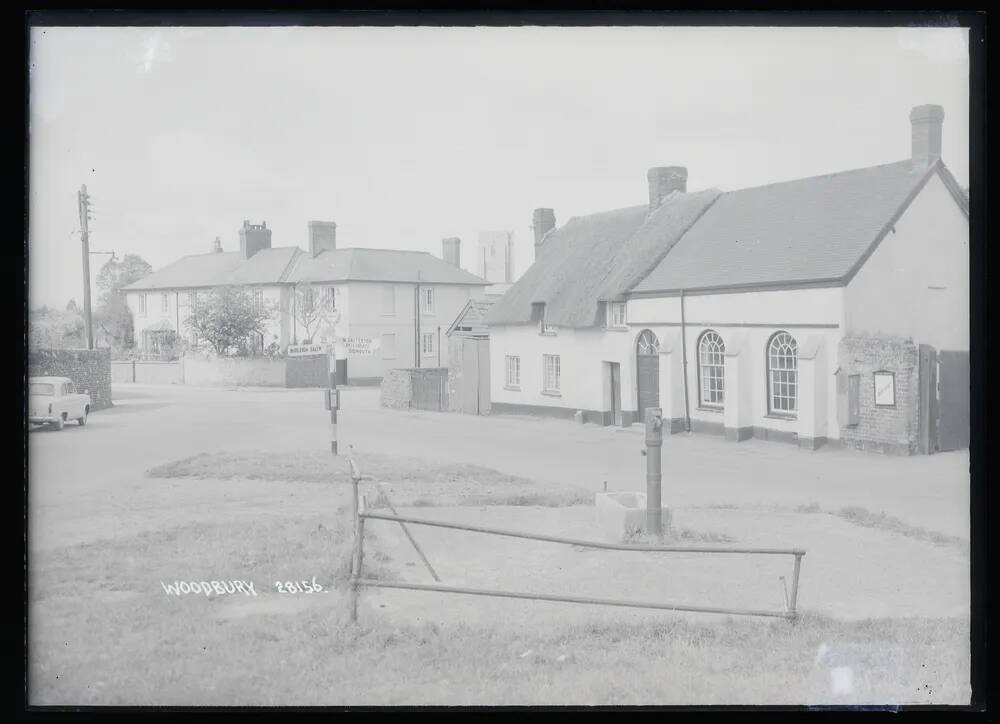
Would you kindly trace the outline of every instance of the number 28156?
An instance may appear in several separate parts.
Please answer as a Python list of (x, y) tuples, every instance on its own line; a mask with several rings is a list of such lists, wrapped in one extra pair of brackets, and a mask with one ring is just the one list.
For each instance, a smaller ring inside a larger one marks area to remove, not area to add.
[(301, 581), (297, 582), (293, 581), (276, 581), (274, 585), (278, 593), (315, 593), (324, 592), (323, 586), (317, 581), (314, 575), (311, 582), (307, 581)]

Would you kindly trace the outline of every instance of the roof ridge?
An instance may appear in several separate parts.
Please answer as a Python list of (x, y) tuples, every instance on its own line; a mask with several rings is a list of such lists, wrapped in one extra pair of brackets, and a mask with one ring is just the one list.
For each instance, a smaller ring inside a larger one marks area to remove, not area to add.
[(904, 160), (883, 164), (878, 164), (870, 166), (853, 168), (829, 173), (802, 177), (752, 186), (743, 187), (726, 191), (722, 191), (722, 194), (728, 194), (745, 191), (768, 188), (782, 185), (808, 181), (812, 181), (871, 170), (879, 169), (911, 163), (911, 159), (904, 159)]

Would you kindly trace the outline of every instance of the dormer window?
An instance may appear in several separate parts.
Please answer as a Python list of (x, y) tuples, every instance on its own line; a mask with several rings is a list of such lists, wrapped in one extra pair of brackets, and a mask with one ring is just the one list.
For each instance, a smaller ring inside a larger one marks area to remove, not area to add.
[(539, 324), (539, 334), (552, 336), (557, 334), (557, 328), (551, 325), (546, 322), (545, 303), (541, 302), (534, 302), (532, 305), (532, 315), (533, 319), (537, 320)]
[(625, 302), (608, 302), (606, 305), (606, 326), (609, 328), (626, 328), (626, 306)]

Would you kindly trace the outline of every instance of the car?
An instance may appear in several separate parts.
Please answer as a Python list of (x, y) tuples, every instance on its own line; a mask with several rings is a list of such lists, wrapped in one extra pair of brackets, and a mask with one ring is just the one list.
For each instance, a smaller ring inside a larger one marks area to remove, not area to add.
[(74, 420), (81, 426), (86, 425), (91, 405), (91, 401), (88, 390), (81, 394), (76, 392), (74, 384), (68, 377), (30, 377), (28, 381), (28, 420), (30, 424), (41, 425), (48, 424), (54, 426), (56, 430), (62, 430), (65, 423), (70, 420)]

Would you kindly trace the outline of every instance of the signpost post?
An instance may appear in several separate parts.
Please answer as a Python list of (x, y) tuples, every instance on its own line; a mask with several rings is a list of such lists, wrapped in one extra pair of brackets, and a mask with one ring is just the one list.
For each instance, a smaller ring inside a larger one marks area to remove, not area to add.
[(658, 408), (647, 408), (645, 421), (646, 431), (647, 484), (646, 495), (647, 510), (646, 515), (646, 523), (647, 533), (662, 538), (661, 475), (662, 420), (662, 411)]

